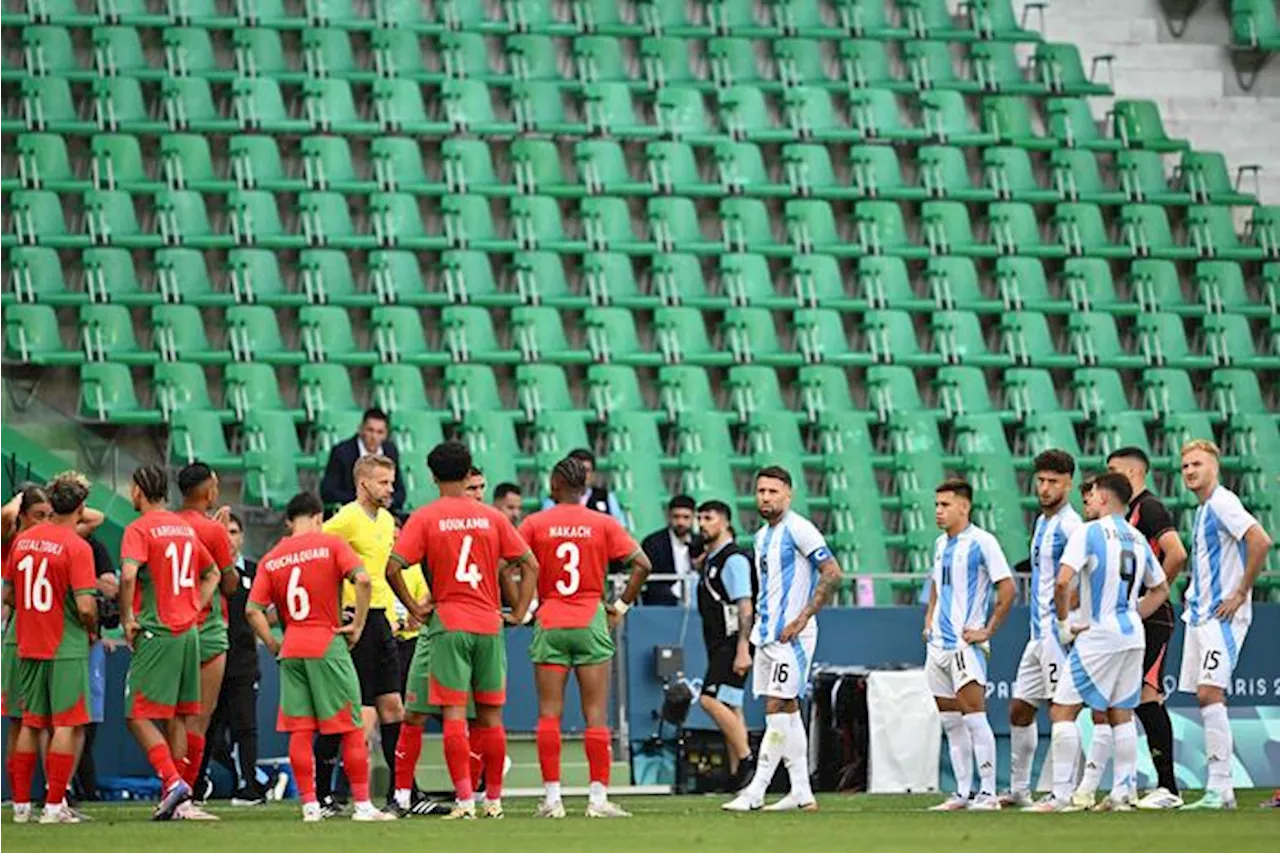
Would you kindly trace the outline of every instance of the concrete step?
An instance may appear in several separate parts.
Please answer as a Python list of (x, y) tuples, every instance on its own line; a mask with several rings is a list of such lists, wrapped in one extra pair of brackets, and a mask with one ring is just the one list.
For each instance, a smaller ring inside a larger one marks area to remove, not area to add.
[[(1189, 96), (1163, 95), (1152, 97), (1160, 106), (1163, 118), (1167, 121), (1239, 120), (1255, 124), (1280, 123), (1280, 99), (1247, 97), (1207, 96)], [(1128, 93), (1122, 90), (1117, 93), (1119, 97), (1128, 97)], [(1275, 129), (1273, 125), (1269, 137), (1274, 138)]]
[(1046, 15), (1045, 35), (1047, 39), (1056, 42), (1087, 43), (1105, 42), (1116, 45), (1137, 44), (1151, 44), (1157, 42), (1163, 24), (1154, 18), (1129, 18), (1118, 20), (1101, 15), (1081, 15), (1073, 8), (1064, 12), (1051, 5)]
[(1184, 71), (1204, 69), (1223, 72), (1228, 66), (1227, 52), (1218, 46), (1183, 44), (1123, 44), (1108, 40), (1099, 42), (1076, 42), (1083, 60), (1087, 63), (1095, 56), (1110, 54), (1115, 55), (1114, 66), (1118, 71), (1122, 69), (1136, 69), (1146, 71), (1165, 70)]
[(1225, 78), (1222, 71), (1214, 69), (1177, 70), (1171, 69), (1141, 69), (1130, 67), (1116, 67), (1114, 89), (1123, 98), (1165, 98), (1181, 100), (1185, 98), (1221, 98), (1224, 93)]

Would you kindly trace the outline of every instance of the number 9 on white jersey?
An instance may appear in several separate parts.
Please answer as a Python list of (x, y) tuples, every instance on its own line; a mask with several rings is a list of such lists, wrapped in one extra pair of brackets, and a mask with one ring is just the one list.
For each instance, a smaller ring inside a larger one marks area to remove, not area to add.
[(753, 666), (753, 692), (756, 697), (762, 696), (783, 699), (797, 699), (806, 693), (817, 637), (811, 634), (807, 636), (802, 635), (788, 643), (778, 642), (766, 643), (756, 649)]

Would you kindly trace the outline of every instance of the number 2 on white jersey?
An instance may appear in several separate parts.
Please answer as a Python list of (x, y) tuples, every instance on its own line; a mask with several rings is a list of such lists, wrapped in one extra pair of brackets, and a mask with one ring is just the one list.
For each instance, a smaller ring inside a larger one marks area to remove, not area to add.
[(475, 564), (470, 562), (470, 557), (474, 538), (470, 535), (465, 535), (455, 571), (455, 580), (470, 585), (473, 590), (478, 590), (482, 577), (479, 567)]
[(563, 570), (568, 577), (556, 580), (555, 589), (563, 596), (571, 596), (579, 589), (581, 577), (580, 568), (580, 561), (581, 555), (579, 546), (575, 542), (567, 541), (560, 544), (555, 551), (555, 556), (563, 562)]
[(180, 553), (177, 542), (170, 542), (165, 549), (165, 557), (170, 561), (172, 588), (175, 596), (180, 594), (183, 588), (195, 588), (195, 583), (191, 568), (192, 542), (184, 542)]
[(290, 574), (286, 592), (286, 604), (290, 620), (295, 622), (304, 620), (310, 615), (310, 601), (308, 591), (298, 583), (301, 577), (301, 566), (293, 568)]
[(29, 554), (18, 562), (17, 569), (24, 577), (24, 602), (27, 609), (42, 613), (50, 612), (53, 607), (53, 587), (47, 576), (48, 559), (42, 559), (37, 568), (34, 556)]

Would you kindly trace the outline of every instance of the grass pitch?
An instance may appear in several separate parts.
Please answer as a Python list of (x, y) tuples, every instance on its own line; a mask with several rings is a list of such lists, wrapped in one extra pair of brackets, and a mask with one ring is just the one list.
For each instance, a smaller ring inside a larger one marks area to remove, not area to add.
[(1084, 851), (1209, 850), (1226, 843), (1233, 853), (1275, 851), (1280, 832), (1280, 812), (1256, 807), (1269, 792), (1244, 791), (1237, 812), (1034, 815), (1009, 812), (934, 814), (923, 810), (940, 800), (937, 796), (861, 796), (821, 795), (819, 813), (729, 814), (719, 811), (719, 797), (651, 797), (618, 799), (636, 816), (630, 820), (589, 820), (582, 816), (583, 799), (566, 798), (567, 820), (533, 820), (533, 799), (507, 799), (507, 819), (452, 823), (428, 816), (381, 824), (358, 824), (344, 818), (304, 826), (297, 804), (279, 804), (249, 809), (214, 806), (209, 809), (223, 818), (219, 823), (149, 823), (149, 808), (139, 805), (106, 805), (85, 809), (94, 821), (78, 826), (15, 826), (7, 809), (3, 815), (4, 853), (30, 853), (88, 849), (196, 853), (236, 853), (297, 850), (306, 853), (427, 849), (479, 853), (490, 851), (530, 853), (582, 851), (685, 851), (804, 850), (915, 851), (956, 849), (1077, 853)]

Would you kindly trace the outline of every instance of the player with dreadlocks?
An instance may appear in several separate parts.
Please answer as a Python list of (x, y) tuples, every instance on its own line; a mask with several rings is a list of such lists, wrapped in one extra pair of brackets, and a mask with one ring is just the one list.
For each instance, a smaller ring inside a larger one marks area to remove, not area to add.
[[(611, 732), (608, 726), (608, 696), (611, 662), (616, 649), (611, 633), (637, 597), (651, 569), (650, 561), (627, 531), (612, 517), (581, 505), (588, 483), (588, 469), (581, 460), (569, 456), (556, 464), (549, 479), (553, 506), (528, 517), (519, 528), (522, 536), (529, 544), (539, 565), (537, 590), (539, 603), (530, 651), (539, 698), (537, 748), (547, 796), (537, 810), (538, 817), (563, 818), (565, 813), (560, 791), (561, 718), (569, 672), (577, 673), (585, 725), (584, 745), (590, 774), (588, 817), (608, 818), (629, 817), (627, 812), (607, 800), (610, 763)], [(607, 607), (604, 602), (606, 574), (610, 561), (623, 560), (632, 567), (629, 582), (620, 599)]]

